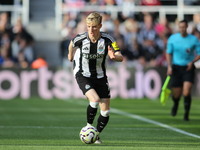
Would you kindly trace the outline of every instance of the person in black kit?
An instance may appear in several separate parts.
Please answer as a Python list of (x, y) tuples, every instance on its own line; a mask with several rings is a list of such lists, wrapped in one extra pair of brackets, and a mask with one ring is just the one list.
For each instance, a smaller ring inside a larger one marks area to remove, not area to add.
[[(86, 18), (87, 29), (88, 31), (82, 34), (78, 34), (76, 37), (71, 40), (68, 50), (69, 51), (68, 55), (68, 59), (74, 62), (74, 74), (78, 84), (83, 93), (87, 98), (89, 100), (89, 104), (87, 108), (87, 126), (91, 126), (97, 113), (98, 105), (100, 106), (100, 114), (98, 120), (97, 129), (100, 134), (107, 124), (109, 120), (110, 108), (110, 92), (106, 72), (106, 60), (107, 54), (110, 59), (116, 61), (121, 62), (123, 61), (123, 57), (117, 44), (115, 40), (108, 34), (104, 32), (100, 32), (102, 25), (102, 16), (96, 12), (91, 12)], [(99, 144), (102, 143), (99, 137), (95, 143)]]

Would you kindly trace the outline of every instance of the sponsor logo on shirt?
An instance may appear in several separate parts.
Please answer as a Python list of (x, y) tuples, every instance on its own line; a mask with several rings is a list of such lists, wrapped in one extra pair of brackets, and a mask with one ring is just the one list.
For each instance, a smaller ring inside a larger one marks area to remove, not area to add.
[(103, 58), (104, 55), (102, 54), (97, 54), (99, 53), (95, 54), (89, 54), (83, 53), (83, 57), (87, 59), (94, 59)]
[(90, 49), (88, 47), (84, 47), (83, 50), (84, 51), (88, 51)]

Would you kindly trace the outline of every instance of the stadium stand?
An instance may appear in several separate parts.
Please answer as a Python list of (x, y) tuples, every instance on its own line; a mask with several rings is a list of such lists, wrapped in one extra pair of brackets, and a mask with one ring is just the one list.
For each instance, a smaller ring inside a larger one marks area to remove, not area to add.
[[(198, 0), (179, 0), (175, 1), (167, 0), (156, 0), (152, 1), (146, 0), (68, 0), (36, 0), (32, 1), (28, 0), (27, 1), (15, 0), (0, 1), (0, 12), (7, 12), (9, 18), (7, 24), (14, 26), (18, 19), (21, 18), (22, 25), (28, 32), (29, 38), (32, 36), (32, 42), (29, 43), (34, 54), (28, 54), (34, 56), (35, 59), (38, 56), (45, 56), (47, 62), (50, 67), (59, 67), (67, 63), (66, 57), (68, 44), (72, 37), (76, 34), (86, 30), (84, 23), (84, 18), (87, 13), (92, 11), (99, 10), (104, 17), (103, 23), (104, 23), (102, 30), (110, 33), (116, 38), (128, 63), (131, 64), (137, 64), (154, 66), (165, 65), (165, 57), (164, 57), (167, 38), (173, 33), (177, 31), (177, 21), (183, 18), (189, 19), (190, 23), (189, 32), (190, 32), (200, 37), (200, 25), (198, 17), (200, 8)], [(5, 59), (8, 62), (6, 66), (13, 67), (13, 55), (12, 51), (14, 36), (9, 37), (10, 35), (9, 31), (6, 32), (1, 32), (1, 47), (3, 49), (0, 60), (1, 67)], [(17, 6), (20, 8), (17, 10), (9, 6)], [(34, 58), (29, 59), (29, 64)], [(34, 45), (33, 42), (33, 36), (34, 38)]]

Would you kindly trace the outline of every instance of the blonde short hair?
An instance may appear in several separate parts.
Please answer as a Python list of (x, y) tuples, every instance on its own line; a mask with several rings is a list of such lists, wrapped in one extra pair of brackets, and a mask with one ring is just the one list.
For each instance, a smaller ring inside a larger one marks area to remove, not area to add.
[(89, 14), (86, 18), (86, 23), (93, 23), (97, 25), (102, 23), (102, 17), (99, 13), (95, 12), (93, 12)]

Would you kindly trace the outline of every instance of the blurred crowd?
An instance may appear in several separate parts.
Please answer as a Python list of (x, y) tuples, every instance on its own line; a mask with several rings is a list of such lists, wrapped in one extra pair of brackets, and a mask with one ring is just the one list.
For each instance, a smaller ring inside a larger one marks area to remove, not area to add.
[[(63, 8), (72, 7), (83, 7), (86, 5), (107, 5), (111, 6), (118, 5), (123, 8), (122, 11), (117, 13), (117, 16), (113, 17), (112, 13), (107, 11), (105, 12), (101, 12), (103, 16), (103, 22), (102, 31), (110, 33), (116, 40), (120, 48), (125, 59), (125, 63), (132, 65), (139, 64), (143, 66), (165, 66), (166, 64), (165, 54), (167, 39), (173, 33), (178, 32), (178, 20), (169, 18), (159, 18), (158, 13), (149, 13), (147, 12), (135, 13), (129, 10), (138, 5), (144, 5), (148, 6), (157, 5), (177, 5), (177, 0), (103, 0), (63, 0)], [(34, 38), (27, 29), (23, 25), (20, 17), (12, 26), (8, 12), (0, 12), (0, 67), (9, 68), (13, 67), (26, 68), (32, 67), (33, 68), (37, 68), (41, 65), (48, 65), (42, 57), (36, 57), (34, 50)], [(86, 32), (85, 16), (90, 12), (71, 12), (63, 14), (63, 23), (61, 29), (62, 40), (60, 46), (61, 53), (60, 57), (66, 62), (67, 53), (68, 46), (70, 41), (76, 34)], [(190, 18), (188, 32), (194, 34), (200, 39), (200, 14), (196, 13)], [(200, 0), (184, 0), (184, 5), (200, 5)], [(0, 4), (4, 4), (1, 1)]]
[[(179, 0), (63, 0), (63, 3), (71, 7), (80, 7), (86, 5), (118, 5), (122, 6), (127, 5), (125, 6), (136, 5), (146, 5), (150, 6), (161, 5), (177, 5), (178, 1)], [(184, 5), (199, 5), (200, 3), (200, 1), (198, 0), (183, 0)]]
[(22, 68), (27, 68), (30, 66), (34, 59), (34, 53), (33, 48), (34, 40), (33, 36), (29, 33), (23, 25), (22, 22), (21, 18), (18, 19), (12, 27), (10, 21), (9, 13), (5, 12), (1, 12), (3, 13), (0, 13), (0, 67), (7, 68), (17, 67)]
[[(136, 14), (129, 11), (123, 11), (119, 13), (118, 12), (117, 17), (112, 17), (111, 12), (102, 12), (103, 17), (102, 28), (102, 32), (107, 32), (113, 36), (116, 40), (125, 58), (125, 63), (132, 65), (139, 64), (143, 66), (165, 66), (166, 62), (165, 53), (167, 40), (172, 33), (178, 32), (178, 20), (172, 21), (171, 22), (166, 18), (159, 18), (157, 13), (153, 13), (143, 12)], [(82, 33), (86, 31), (85, 17), (90, 12), (80, 12), (76, 13), (73, 12), (69, 13), (65, 13), (63, 16), (63, 21), (61, 33), (63, 37), (63, 41), (61, 43), (61, 48), (62, 54), (66, 54), (68, 45), (70, 40), (77, 34)], [(88, 4), (95, 5), (112, 5), (129, 6), (137, 4), (144, 5), (162, 5), (161, 0), (122, 0), (71, 0), (64, 0), (63, 3), (64, 7), (70, 7), (75, 6), (81, 7)], [(196, 35), (200, 40), (200, 14), (194, 14), (191, 19), (189, 25), (188, 32)], [(193, 0), (186, 4), (190, 5), (195, 4), (197, 1)]]

